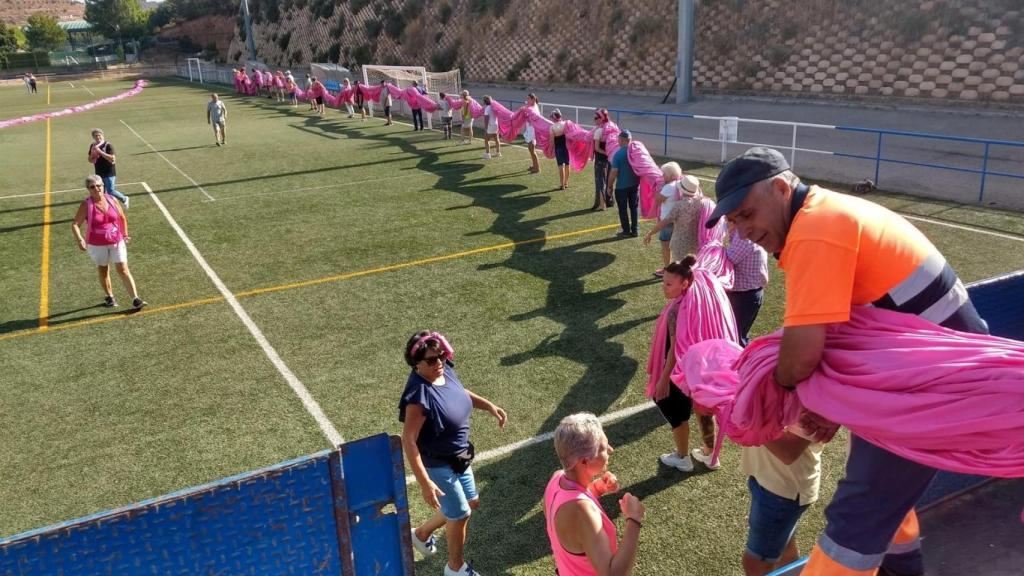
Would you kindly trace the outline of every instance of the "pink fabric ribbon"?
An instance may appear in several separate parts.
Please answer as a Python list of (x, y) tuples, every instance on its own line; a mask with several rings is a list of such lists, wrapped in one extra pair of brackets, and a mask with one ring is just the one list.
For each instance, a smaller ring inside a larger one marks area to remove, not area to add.
[(703, 226), (714, 210), (715, 203), (708, 198), (703, 202), (699, 224), (697, 261), (693, 268), (693, 280), (689, 289), (675, 301), (669, 302), (663, 309), (656, 323), (647, 365), (648, 379), (645, 395), (653, 397), (654, 389), (665, 368), (666, 358), (666, 343), (668, 336), (668, 312), (671, 306), (677, 302), (676, 339), (674, 350), (676, 365), (669, 377), (688, 396), (685, 384), (686, 376), (683, 369), (683, 358), (691, 346), (709, 339), (722, 339), (732, 342), (738, 342), (739, 338), (732, 309), (725, 291), (732, 286), (733, 278), (732, 264), (725, 256), (723, 242), (725, 235), (725, 226), (717, 226), (708, 230)]
[(648, 151), (643, 143), (637, 140), (631, 140), (628, 146), (627, 153), (628, 162), (640, 181), (639, 191), (640, 195), (640, 213), (645, 218), (655, 218), (657, 214), (657, 207), (655, 196), (664, 184), (664, 178), (660, 168)]
[(9, 119), (0, 121), (0, 129), (51, 118), (57, 118), (69, 115), (88, 111), (98, 107), (126, 99), (141, 93), (148, 83), (145, 79), (139, 79), (135, 83), (133, 88), (114, 96), (104, 98), (85, 104), (66, 108), (62, 110)]
[(850, 321), (828, 326), (824, 353), (819, 368), (793, 391), (781, 388), (772, 380), (781, 341), (781, 331), (754, 340), (742, 353), (734, 344), (711, 340), (690, 347), (683, 360), (686, 389), (696, 403), (716, 409), (723, 433), (742, 445), (759, 445), (780, 437), (785, 426), (795, 423), (803, 407), (849, 429), (853, 433), (878, 446), (920, 464), (954, 472), (1002, 477), (1024, 477), (1024, 343), (992, 336), (962, 333), (937, 326), (915, 316), (869, 307), (853, 307)]

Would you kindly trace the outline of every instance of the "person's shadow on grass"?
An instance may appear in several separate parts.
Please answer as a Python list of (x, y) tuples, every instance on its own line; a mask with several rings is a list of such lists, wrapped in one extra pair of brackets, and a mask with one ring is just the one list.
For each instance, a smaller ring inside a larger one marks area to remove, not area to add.
[[(485, 208), (495, 217), (487, 232), (516, 242), (504, 263), (480, 265), (480, 271), (504, 267), (545, 280), (548, 286), (544, 307), (508, 318), (515, 323), (541, 316), (564, 327), (559, 333), (550, 335), (532, 349), (511, 352), (500, 361), (507, 366), (553, 355), (585, 367), (584, 373), (571, 385), (536, 432), (550, 432), (565, 415), (586, 410), (600, 415), (608, 412), (635, 375), (639, 363), (625, 354), (624, 346), (612, 338), (655, 319), (654, 315), (603, 327), (600, 321), (626, 304), (620, 295), (632, 289), (650, 285), (650, 281), (637, 281), (600, 291), (588, 292), (582, 279), (614, 263), (615, 255), (590, 249), (612, 240), (608, 238), (548, 247), (543, 226), (565, 215), (529, 219), (529, 212), (551, 201), (550, 194), (521, 194), (527, 186), (485, 177), (468, 178), (476, 170), (450, 171), (449, 164), (440, 162), (441, 155), (461, 152), (454, 147), (439, 151), (417, 145), (430, 139), (410, 137), (407, 133), (382, 134), (365, 130), (371, 126), (357, 126), (320, 118), (301, 127), (347, 138), (390, 143), (405, 154), (419, 158), (416, 168), (437, 177), (436, 189), (464, 196), (469, 203), (458, 208)], [(542, 514), (534, 512), (551, 471), (557, 467), (550, 441), (517, 451), (497, 461), (476, 465), (483, 504), (470, 530), (470, 551), (490, 571), (526, 564), (550, 555)], [(647, 411), (609, 426), (609, 436), (613, 443), (625, 444), (643, 436), (664, 423), (658, 414)], [(679, 482), (678, 475), (658, 473), (632, 488), (647, 496)], [(440, 571), (440, 558), (428, 561), (432, 565)], [(607, 508), (610, 516), (619, 514), (616, 506)], [(481, 170), (484, 164), (466, 164)], [(290, 109), (280, 113), (299, 115)], [(472, 545), (473, 541), (492, 545)]]

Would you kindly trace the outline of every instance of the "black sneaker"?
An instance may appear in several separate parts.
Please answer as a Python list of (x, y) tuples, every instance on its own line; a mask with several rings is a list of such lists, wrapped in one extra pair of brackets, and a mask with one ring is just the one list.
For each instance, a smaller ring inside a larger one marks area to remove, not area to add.
[(639, 235), (638, 232), (632, 232), (627, 235), (632, 238), (636, 238), (640, 236)]
[(133, 308), (137, 310), (143, 308), (149, 304), (137, 296), (133, 300), (132, 304)]
[(110, 308), (119, 306), (113, 296), (106, 296), (101, 306)]
[(621, 239), (630, 237), (630, 232), (620, 231), (616, 233), (615, 237)]

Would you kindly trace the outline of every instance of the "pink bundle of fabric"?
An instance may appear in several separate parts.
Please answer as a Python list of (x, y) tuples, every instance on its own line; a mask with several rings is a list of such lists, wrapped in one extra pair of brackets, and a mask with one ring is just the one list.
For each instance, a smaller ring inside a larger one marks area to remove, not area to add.
[[(484, 115), (484, 107), (470, 96), (469, 103), (471, 118), (478, 118)], [(453, 110), (461, 110), (463, 105), (463, 100), (459, 97), (448, 95), (446, 99)]]
[[(732, 309), (725, 291), (732, 286), (733, 276), (732, 264), (724, 255), (723, 241), (726, 229), (720, 225), (708, 230), (703, 226), (714, 209), (714, 201), (707, 200), (701, 211), (697, 261), (693, 268), (693, 281), (689, 289), (678, 299), (679, 307), (677, 312), (675, 354), (677, 362), (669, 379), (688, 395), (683, 359), (689, 349), (696, 344), (707, 340), (718, 339), (731, 342), (739, 342), (739, 337)], [(647, 368), (649, 377), (646, 391), (648, 398), (652, 395), (657, 381), (664, 369), (666, 356), (665, 351), (668, 334), (667, 314), (674, 301), (664, 307), (657, 321)]]
[(727, 290), (732, 288), (734, 280), (734, 268), (727, 256), (724, 245), (725, 239), (728, 235), (727, 222), (723, 217), (713, 228), (708, 229), (705, 225), (717, 205), (711, 198), (703, 197), (701, 203), (701, 212), (698, 225), (698, 251), (696, 255), (697, 261), (695, 267), (701, 268), (715, 275), (720, 284)]
[(244, 86), (242, 76), (236, 74), (234, 77), (234, 85), (236, 93), (242, 93)]
[(828, 326), (825, 349), (819, 368), (793, 392), (774, 384), (773, 374), (781, 341), (781, 331), (755, 340), (741, 353), (730, 345), (714, 341), (691, 347), (683, 362), (691, 395), (699, 404), (732, 404), (720, 420), (724, 432), (740, 444), (757, 445), (781, 436), (784, 427), (797, 421), (801, 406), (847, 428), (865, 440), (917, 463), (954, 472), (1003, 477), (1024, 477), (1024, 343), (992, 336), (962, 333), (942, 328), (915, 316), (869, 307), (854, 307), (848, 322)]
[(657, 205), (654, 198), (664, 184), (664, 178), (660, 168), (654, 161), (644, 144), (637, 140), (631, 140), (627, 150), (627, 157), (630, 165), (640, 181), (640, 207), (641, 215), (645, 218), (655, 218), (657, 214)]
[(370, 86), (360, 84), (356, 86), (362, 93), (365, 99), (374, 101), (378, 101), (384, 88), (382, 85)]
[(355, 92), (356, 88), (350, 85), (348, 88), (345, 88), (340, 91), (337, 97), (332, 98), (337, 101), (338, 104), (354, 104), (355, 98)]
[(396, 97), (393, 91), (392, 96), (402, 100), (409, 105), (411, 109), (422, 109), (430, 113), (435, 112), (438, 108), (437, 103), (430, 98), (420, 93), (416, 87), (411, 86), (400, 92)]
[(148, 81), (140, 79), (136, 81), (133, 88), (117, 95), (100, 99), (86, 104), (71, 107), (56, 111), (14, 118), (0, 121), (0, 129), (33, 122), (46, 119), (63, 117), (72, 114), (88, 111), (101, 106), (129, 98), (142, 92), (144, 88), (148, 85)]

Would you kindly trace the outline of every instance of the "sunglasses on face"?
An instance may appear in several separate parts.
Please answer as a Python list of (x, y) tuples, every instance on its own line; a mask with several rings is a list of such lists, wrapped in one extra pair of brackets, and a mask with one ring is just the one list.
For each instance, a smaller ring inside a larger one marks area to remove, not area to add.
[(92, 185), (88, 185), (87, 188), (90, 189), (102, 189), (104, 185), (100, 184), (94, 184)]
[(428, 365), (433, 365), (437, 363), (443, 364), (445, 357), (444, 355), (438, 355), (436, 356), (425, 357), (421, 360)]

